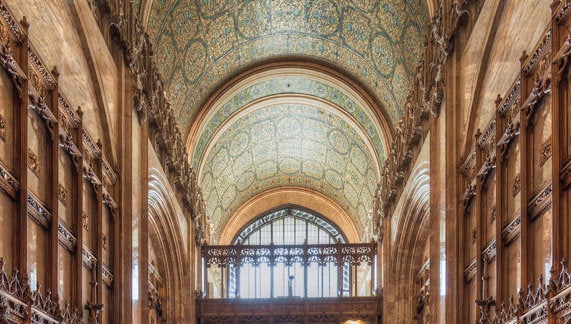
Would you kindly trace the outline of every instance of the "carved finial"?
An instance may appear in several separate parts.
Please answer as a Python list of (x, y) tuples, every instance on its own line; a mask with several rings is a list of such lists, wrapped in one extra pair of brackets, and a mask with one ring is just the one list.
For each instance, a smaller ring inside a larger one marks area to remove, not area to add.
[(100, 138), (98, 138), (96, 145), (97, 145), (100, 150), (101, 150), (103, 145)]
[(527, 293), (530, 294), (532, 290), (533, 285), (534, 284), (530, 282), (529, 284), (528, 282), (527, 289)]
[(76, 111), (80, 119), (82, 119), (83, 115), (83, 113), (81, 107), (82, 106), (78, 106), (77, 110)]

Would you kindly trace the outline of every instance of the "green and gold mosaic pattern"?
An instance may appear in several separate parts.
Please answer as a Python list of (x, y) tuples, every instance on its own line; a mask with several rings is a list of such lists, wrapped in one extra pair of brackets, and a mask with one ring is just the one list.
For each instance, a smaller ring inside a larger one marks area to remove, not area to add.
[(377, 168), (370, 149), (352, 125), (340, 117), (320, 107), (302, 104), (276, 103), (235, 117), (206, 152), (204, 169), (200, 172), (200, 183), (205, 197), (206, 213), (211, 217), (213, 239), (216, 241), (229, 217), (250, 198), (269, 189), (284, 186), (298, 186), (313, 189), (333, 199), (352, 216), (358, 231), (363, 229), (370, 212), (378, 178)]
[(217, 84), (229, 75), (255, 62), (269, 58), (284, 56), (303, 56), (320, 59), (341, 67), (358, 79), (375, 94), (391, 117), (393, 124), (403, 114), (401, 110), (409, 90), (410, 80), (419, 59), (423, 42), (423, 33), (428, 20), (424, 0), (361, 1), (307, 0), (156, 0), (153, 4), (148, 29), (155, 45), (156, 57), (168, 90), (168, 95), (178, 113), (178, 121), (184, 134), (188, 133), (190, 123), (196, 115), (198, 106)]
[(246, 105), (258, 99), (277, 94), (303, 94), (317, 97), (325, 100), (339, 107), (344, 110), (357, 121), (367, 134), (375, 150), (379, 161), (384, 161), (385, 157), (383, 146), (384, 137), (376, 123), (371, 119), (360, 105), (347, 94), (333, 86), (325, 83), (302, 76), (276, 76), (276, 77), (255, 82), (235, 94), (222, 105), (207, 122), (207, 125), (200, 131), (199, 138), (193, 151), (193, 163), (195, 168), (198, 169), (198, 165), (208, 143), (216, 131), (228, 117)]

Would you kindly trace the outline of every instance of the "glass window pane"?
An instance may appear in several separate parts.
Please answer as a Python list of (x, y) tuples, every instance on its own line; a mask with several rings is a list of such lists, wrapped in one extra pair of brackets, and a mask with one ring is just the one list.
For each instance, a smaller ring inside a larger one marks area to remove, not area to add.
[[(336, 243), (338, 238), (344, 244), (344, 237), (334, 224), (329, 223), (326, 219), (306, 211), (289, 207), (266, 214), (258, 218), (250, 224), (235, 238), (234, 243), (240, 242), (245, 245), (268, 245), (272, 242), (276, 245), (300, 245), (307, 241), (308, 244), (329, 244)], [(269, 298), (271, 294), (271, 268), (266, 262), (256, 266), (249, 264), (243, 265), (240, 270), (230, 267), (227, 277), (227, 297), (236, 298), (236, 290), (239, 285), (239, 298)], [(314, 263), (309, 265), (307, 271), (307, 289), (308, 297), (333, 297), (338, 295), (337, 286), (338, 277), (336, 264), (330, 263), (319, 265)], [(282, 262), (275, 265), (273, 269), (274, 273), (274, 297), (288, 296), (290, 283), (293, 296), (304, 296), (304, 269), (302, 264), (298, 263), (288, 266)], [(351, 275), (349, 265), (344, 265), (343, 270), (343, 288), (345, 297), (349, 292)]]

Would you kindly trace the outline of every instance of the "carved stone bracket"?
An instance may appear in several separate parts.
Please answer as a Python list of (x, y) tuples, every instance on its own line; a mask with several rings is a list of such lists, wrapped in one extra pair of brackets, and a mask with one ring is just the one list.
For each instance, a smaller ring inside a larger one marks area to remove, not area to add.
[(474, 198), (476, 194), (476, 186), (475, 181), (472, 181), (468, 186), (463, 194), (462, 203), (464, 207), (464, 210), (466, 214), (469, 212), (469, 208), (471, 204), (472, 200), (472, 198)]
[[(27, 36), (25, 33), (24, 28), (17, 23), (15, 21), (10, 13), (4, 3), (0, 3), (0, 16), (2, 17), (2, 21), (0, 21), (0, 63), (12, 80), (15, 89), (19, 98), (23, 98), (22, 88), (24, 83), (27, 79), (26, 75), (15, 59), (15, 47), (19, 47)], [(24, 20), (21, 24), (27, 28), (27, 22)]]
[(553, 64), (557, 66), (557, 70), (554, 79), (555, 85), (559, 85), (567, 68), (569, 61), (569, 55), (571, 55), (571, 33), (569, 33), (566, 39), (560, 49), (555, 55), (553, 59)]
[(501, 157), (505, 159), (507, 155), (508, 150), (514, 138), (518, 137), (520, 133), (519, 113), (516, 118), (508, 121), (506, 128), (502, 136), (499, 140), (497, 146), (501, 149), (500, 151)]
[(480, 184), (485, 184), (489, 174), (491, 173), (491, 171), (495, 169), (496, 165), (496, 159), (495, 154), (489, 156), (485, 159), (483, 164), (478, 173), (477, 176), (480, 180)]

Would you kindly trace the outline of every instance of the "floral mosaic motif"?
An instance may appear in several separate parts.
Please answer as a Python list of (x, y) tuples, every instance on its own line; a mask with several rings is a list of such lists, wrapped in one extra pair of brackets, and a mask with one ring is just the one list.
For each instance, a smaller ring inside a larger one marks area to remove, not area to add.
[(278, 77), (269, 79), (255, 83), (242, 90), (226, 101), (222, 107), (214, 113), (212, 117), (200, 134), (195, 148), (193, 152), (193, 164), (197, 169), (205, 148), (218, 128), (222, 125), (227, 118), (244, 106), (258, 99), (274, 94), (293, 93), (310, 95), (329, 101), (344, 110), (356, 120), (366, 132), (377, 153), (378, 159), (382, 162), (385, 158), (385, 153), (383, 147), (383, 136), (381, 130), (376, 127), (374, 123), (361, 106), (342, 91), (334, 87), (316, 80), (303, 77), (292, 77)]
[[(163, 0), (153, 2), (149, 24), (147, 28), (153, 40), (162, 76), (166, 83), (169, 97), (178, 113), (178, 121), (184, 134), (188, 133), (189, 127), (205, 97), (226, 77), (253, 63), (272, 57), (287, 56), (302, 56), (319, 59), (338, 65), (355, 77), (375, 94), (394, 122), (402, 115), (402, 108), (408, 92), (408, 87), (419, 59), (428, 18), (426, 7), (423, 0), (362, 1), (304, 0), (235, 0), (227, 1)], [(177, 75), (176, 71), (185, 71)]]
[(320, 108), (299, 104), (278, 104), (255, 110), (234, 121), (208, 151), (205, 160), (209, 162), (202, 171), (201, 186), (205, 195), (206, 213), (211, 217), (215, 238), (219, 235), (229, 216), (249, 198), (266, 190), (283, 186), (299, 186), (313, 189), (332, 198), (355, 218), (357, 228), (363, 228), (369, 215), (378, 179), (374, 159), (360, 135), (344, 120)]

